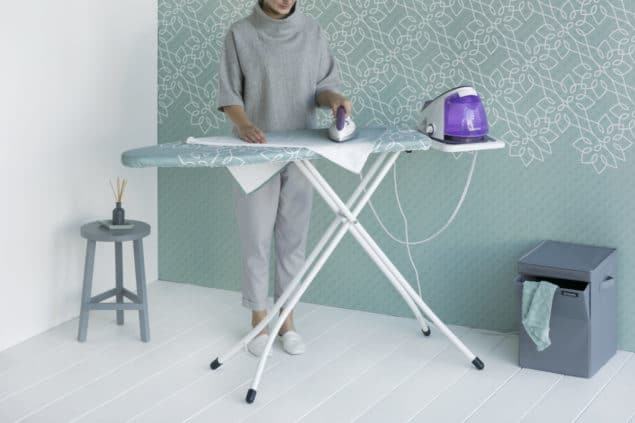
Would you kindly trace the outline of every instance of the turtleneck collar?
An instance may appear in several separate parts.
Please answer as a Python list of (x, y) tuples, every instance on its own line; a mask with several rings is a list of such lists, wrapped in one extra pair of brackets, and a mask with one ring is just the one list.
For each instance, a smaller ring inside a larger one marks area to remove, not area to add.
[(261, 7), (261, 1), (258, 0), (254, 6), (251, 19), (256, 28), (264, 31), (271, 36), (282, 36), (289, 35), (296, 32), (302, 28), (302, 16), (300, 12), (297, 8), (297, 0), (287, 17), (280, 19), (275, 19), (267, 15)]

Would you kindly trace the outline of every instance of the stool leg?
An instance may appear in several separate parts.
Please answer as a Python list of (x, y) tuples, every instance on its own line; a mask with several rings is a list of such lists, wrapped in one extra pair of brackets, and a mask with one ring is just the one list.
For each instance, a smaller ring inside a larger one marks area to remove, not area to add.
[(95, 253), (96, 245), (96, 241), (92, 240), (87, 240), (87, 245), (86, 249), (84, 273), (80, 314), (78, 336), (78, 341), (83, 342), (86, 340), (87, 327), (89, 314), (89, 304), (91, 296)]
[(142, 239), (138, 239), (133, 241), (135, 267), (137, 290), (137, 294), (140, 300), (143, 304), (143, 306), (139, 311), (139, 316), (141, 335), (141, 339), (145, 342), (149, 342), (150, 338), (147, 295), (146, 290), (146, 285), (144, 263), (144, 259)]
[[(115, 242), (115, 252), (116, 290), (117, 288), (116, 301), (118, 303), (123, 303), (123, 271), (122, 248), (122, 242)], [(124, 324), (124, 310), (116, 310), (116, 316), (117, 324), (122, 325)]]

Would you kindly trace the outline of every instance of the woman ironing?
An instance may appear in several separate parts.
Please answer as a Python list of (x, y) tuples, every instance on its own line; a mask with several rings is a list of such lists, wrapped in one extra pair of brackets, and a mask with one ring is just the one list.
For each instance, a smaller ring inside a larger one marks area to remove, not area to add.
[[(250, 15), (233, 23), (226, 35), (219, 69), (218, 110), (225, 112), (232, 122), (234, 135), (249, 143), (266, 143), (264, 132), (314, 128), (316, 107), (330, 107), (335, 115), (338, 108), (344, 106), (348, 117), (352, 107), (352, 102), (338, 93), (339, 85), (336, 62), (318, 23), (298, 10), (296, 0), (259, 0)], [(289, 163), (276, 175), (254, 192), (246, 194), (234, 183), (234, 199), (240, 235), (242, 270), (242, 305), (252, 310), (251, 324), (254, 328), (265, 317), (269, 282), (269, 261), (272, 239), (275, 246), (275, 258), (274, 302), (279, 298), (303, 265), (313, 196), (312, 187), (294, 163)], [(302, 354), (305, 350), (305, 344), (296, 329), (291, 311), (278, 333), (285, 351), (290, 354)], [(246, 347), (253, 354), (260, 357), (268, 341), (269, 331), (266, 326)]]

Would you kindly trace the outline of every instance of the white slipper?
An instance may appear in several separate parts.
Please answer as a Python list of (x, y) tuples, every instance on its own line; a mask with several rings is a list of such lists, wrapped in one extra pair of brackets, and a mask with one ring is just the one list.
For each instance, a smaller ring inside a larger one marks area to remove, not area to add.
[[(260, 334), (250, 341), (247, 345), (247, 350), (256, 357), (260, 357), (264, 351), (269, 338), (269, 334)], [(267, 355), (272, 356), (272, 348)]]
[(295, 355), (305, 353), (305, 345), (303, 341), (301, 336), (295, 331), (290, 330), (284, 333), (281, 337), (282, 344), (284, 350), (289, 354)]

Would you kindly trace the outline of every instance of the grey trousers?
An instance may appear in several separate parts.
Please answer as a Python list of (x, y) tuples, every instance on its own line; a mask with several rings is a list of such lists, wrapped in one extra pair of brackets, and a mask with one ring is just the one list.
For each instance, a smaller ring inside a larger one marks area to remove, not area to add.
[(242, 305), (252, 310), (266, 310), (269, 282), (269, 264), (273, 239), (275, 247), (275, 257), (274, 301), (277, 301), (304, 263), (307, 238), (313, 198), (313, 187), (294, 163), (290, 163), (266, 183), (255, 191), (245, 194), (236, 182), (234, 186), (234, 199), (240, 235), (242, 270)]

